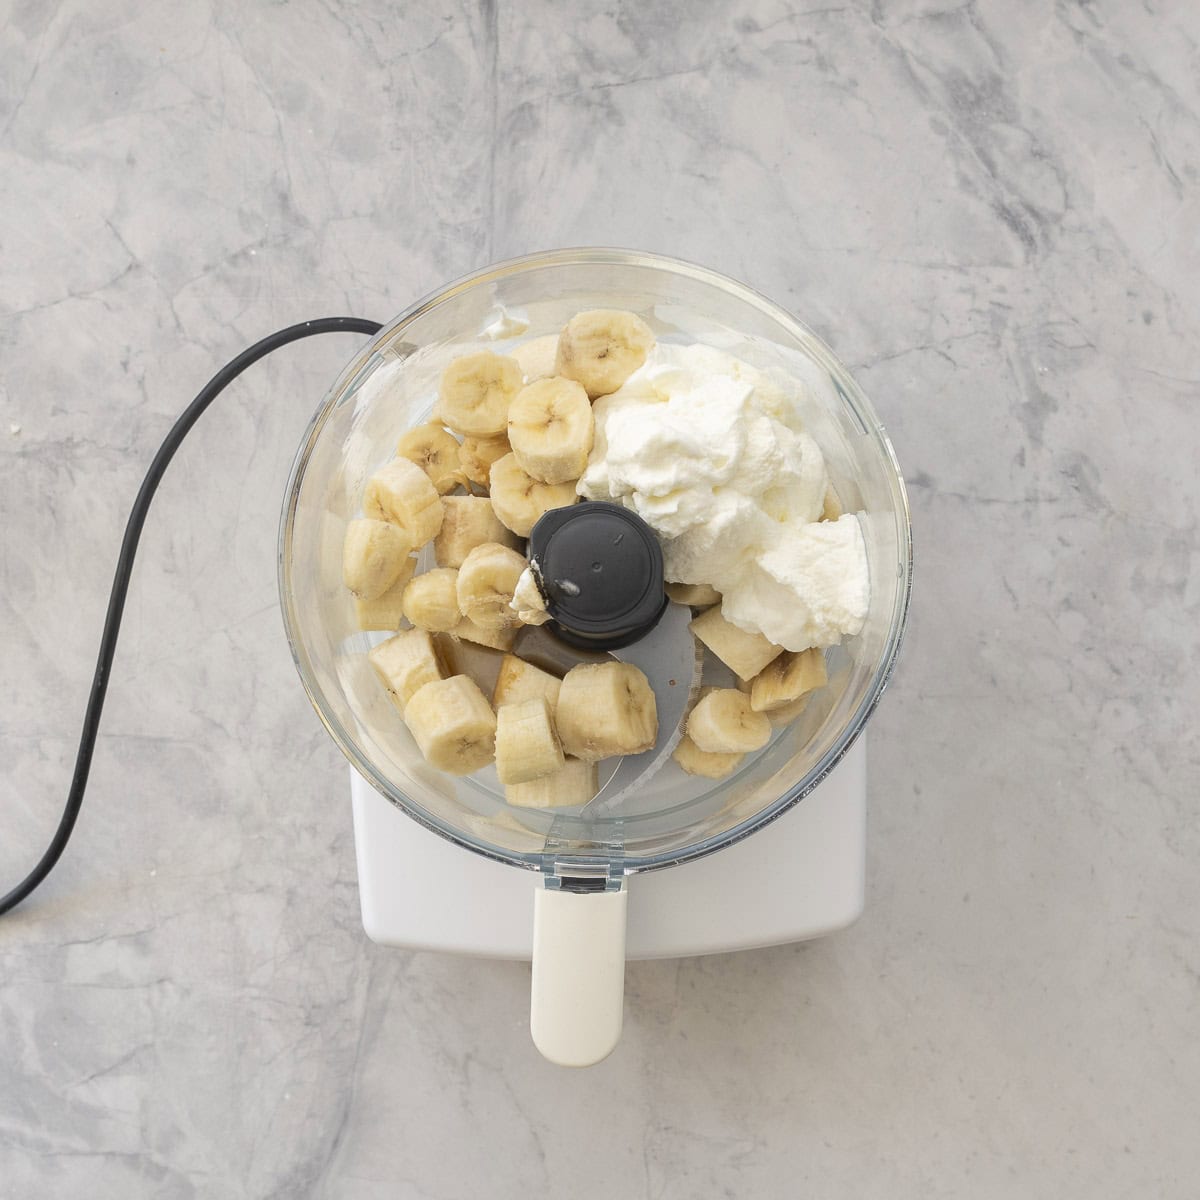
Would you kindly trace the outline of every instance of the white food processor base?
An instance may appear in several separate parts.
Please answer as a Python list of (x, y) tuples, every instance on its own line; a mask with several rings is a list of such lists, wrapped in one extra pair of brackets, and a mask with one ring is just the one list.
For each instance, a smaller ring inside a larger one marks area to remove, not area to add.
[[(675, 867), (629, 876), (626, 956), (633, 959), (691, 956), (788, 943), (821, 936), (850, 925), (863, 911), (865, 870), (865, 738), (860, 737), (831, 774), (795, 807), (759, 832), (707, 857)], [(352, 771), (351, 789), (363, 926), (370, 939), (382, 945), (506, 959), (531, 959), (534, 893), (542, 885), (539, 873), (499, 863), (462, 849), (415, 823)]]

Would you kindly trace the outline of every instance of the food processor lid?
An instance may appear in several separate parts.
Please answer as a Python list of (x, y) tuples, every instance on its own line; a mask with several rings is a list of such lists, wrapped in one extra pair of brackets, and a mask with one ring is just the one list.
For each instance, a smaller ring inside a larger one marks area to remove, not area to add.
[(620, 505), (601, 501), (589, 501), (546, 512), (535, 524), (529, 536), (529, 560), (557, 636), (572, 645), (592, 650), (614, 650), (631, 645), (649, 633), (661, 618), (668, 604), (664, 589), (662, 550), (654, 533), (638, 515)]

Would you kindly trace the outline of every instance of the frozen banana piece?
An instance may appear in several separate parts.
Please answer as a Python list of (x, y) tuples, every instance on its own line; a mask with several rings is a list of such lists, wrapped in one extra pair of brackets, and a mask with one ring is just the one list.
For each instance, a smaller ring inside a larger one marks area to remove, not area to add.
[(552, 334), (532, 339), (516, 347), (512, 352), (512, 357), (516, 359), (520, 366), (527, 384), (554, 376), (558, 341), (558, 335)]
[(557, 484), (547, 484), (535, 479), (522, 469), (514, 454), (510, 453), (493, 464), (491, 471), (491, 502), (497, 516), (506, 527), (521, 537), (527, 537), (539, 518), (547, 511), (573, 504), (577, 499), (574, 481)]
[(672, 754), (673, 759), (688, 774), (713, 779), (721, 779), (732, 773), (741, 763), (745, 756), (741, 753), (714, 753), (702, 751), (686, 733), (681, 739)]
[(409, 430), (400, 437), (396, 447), (397, 456), (411, 461), (425, 472), (440, 495), (445, 495), (467, 481), (459, 459), (460, 450), (459, 442), (453, 435), (436, 423), (429, 423)]
[(564, 765), (564, 754), (555, 729), (551, 711), (544, 697), (539, 696), (531, 699), (500, 705), (496, 712), (496, 767), (500, 782), (507, 784), (525, 783), (556, 772)]
[(426, 684), (442, 679), (443, 671), (429, 632), (417, 629), (406, 629), (374, 647), (368, 654), (368, 659), (403, 716), (411, 697)]
[(367, 517), (396, 524), (409, 534), (414, 548), (420, 548), (438, 533), (442, 523), (443, 507), (441, 499), (429, 476), (417, 465), (405, 458), (396, 458), (369, 479), (364, 491), (363, 508)]
[(539, 698), (545, 699), (552, 713), (555, 711), (562, 682), (559, 678), (512, 654), (506, 654), (502, 659), (492, 697), (494, 705), (498, 708), (503, 705)]
[(493, 437), (505, 433), (509, 406), (524, 384), (522, 371), (515, 359), (481, 350), (452, 361), (442, 374), (436, 411), (437, 418), (457, 433), (474, 437)]
[(464, 617), (456, 627), (451, 631), (449, 636), (470, 642), (476, 645), (507, 652), (512, 649), (518, 626), (509, 626), (494, 628), (486, 628), (477, 624), (468, 617)]
[(796, 700), (777, 708), (770, 710), (766, 714), (772, 726), (776, 728), (789, 724), (803, 713), (812, 697), (813, 693), (809, 692)]
[(559, 378), (548, 378), (526, 385), (513, 401), (508, 413), (508, 439), (520, 467), (533, 479), (549, 484), (561, 484), (578, 479), (585, 469), (594, 439), (594, 421), (590, 402), (584, 389), (575, 381)]
[(357, 627), (365, 631), (397, 631), (404, 619), (403, 608), (403, 594), (415, 570), (417, 559), (409, 555), (404, 561), (397, 579), (387, 591), (371, 601), (355, 597), (355, 615)]
[(518, 549), (521, 541), (498, 518), (490, 500), (485, 497), (463, 496), (446, 496), (442, 501), (444, 512), (442, 526), (433, 544), (435, 559), (439, 567), (460, 567), (470, 551), (485, 543), (492, 542)]
[(584, 805), (596, 795), (598, 788), (598, 774), (595, 762), (566, 757), (562, 766), (558, 771), (524, 783), (506, 785), (505, 797), (508, 804), (517, 807), (546, 809)]
[(742, 754), (760, 749), (771, 739), (771, 725), (765, 715), (754, 711), (746, 694), (733, 688), (715, 688), (700, 698), (686, 721), (686, 734), (699, 749), (710, 754)]
[(397, 582), (414, 547), (411, 538), (405, 530), (391, 523), (369, 518), (351, 520), (347, 526), (343, 546), (343, 582), (357, 597), (368, 601), (377, 599)]
[(632, 313), (619, 310), (592, 310), (579, 313), (569, 321), (559, 336), (556, 359), (556, 374), (576, 381), (582, 385), (591, 399), (614, 392), (644, 363), (655, 342), (654, 334), (643, 320)]
[(487, 765), (495, 756), (496, 719), (491, 707), (477, 685), (467, 677), (455, 675), (443, 680), (427, 683), (413, 694), (405, 709), (404, 718), (425, 759), (434, 767), (454, 775), (469, 774)]
[(793, 703), (827, 682), (827, 673), (823, 652), (819, 649), (813, 648), (800, 652), (784, 652), (754, 677), (751, 684), (750, 699), (751, 707), (757, 712), (770, 713)]
[(556, 726), (565, 752), (571, 756), (591, 761), (616, 756), (640, 753), (653, 747), (657, 739), (658, 727), (655, 696), (644, 673), (632, 664), (619, 662), (580, 665), (571, 669), (562, 681), (555, 713)]
[(414, 627), (433, 632), (448, 632), (458, 625), (462, 617), (457, 598), (457, 568), (437, 568), (416, 576), (406, 587), (403, 598), (403, 614)]
[(516, 611), (510, 607), (517, 583), (527, 564), (523, 556), (506, 546), (495, 543), (484, 543), (469, 552), (458, 571), (456, 587), (459, 606), (463, 616), (485, 629), (513, 628), (520, 623)]
[(485, 490), (490, 487), (491, 466), (498, 460), (512, 451), (506, 435), (491, 437), (464, 437), (459, 450), (461, 468), (467, 480), (472, 484)]
[(762, 634), (747, 632), (725, 620), (720, 605), (707, 610), (691, 622), (689, 627), (697, 638), (719, 659), (744, 680), (750, 680), (783, 652), (783, 647), (772, 644)]

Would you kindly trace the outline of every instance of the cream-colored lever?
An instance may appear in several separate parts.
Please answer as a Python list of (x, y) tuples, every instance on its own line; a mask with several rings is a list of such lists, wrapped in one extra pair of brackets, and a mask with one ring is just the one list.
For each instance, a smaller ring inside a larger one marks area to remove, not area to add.
[(534, 1043), (547, 1060), (561, 1066), (584, 1067), (600, 1062), (616, 1047), (622, 1028), (627, 892), (623, 883), (619, 891), (581, 892), (542, 888), (535, 892), (530, 1026)]

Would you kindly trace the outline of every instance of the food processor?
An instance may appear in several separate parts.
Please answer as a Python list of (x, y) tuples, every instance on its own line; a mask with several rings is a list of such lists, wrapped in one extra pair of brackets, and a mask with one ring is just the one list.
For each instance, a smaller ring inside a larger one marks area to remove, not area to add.
[[(289, 480), (279, 542), (279, 584), (286, 629), (300, 678), (320, 718), (349, 761), (364, 927), (381, 944), (532, 959), (531, 1031), (538, 1049), (552, 1062), (583, 1067), (606, 1057), (621, 1035), (624, 957), (694, 954), (795, 940), (831, 931), (854, 920), (862, 906), (865, 782), (862, 731), (885, 686), (902, 640), (910, 586), (910, 526), (904, 486), (890, 443), (867, 400), (827, 346), (784, 310), (739, 282), (691, 264), (642, 253), (587, 248), (542, 253), (489, 267), (422, 300), (388, 325), (354, 357), (319, 406), (299, 449)], [(804, 426), (819, 444), (843, 509), (857, 515), (864, 535), (870, 578), (869, 610), (862, 631), (826, 652), (828, 679), (799, 717), (720, 782), (685, 774), (671, 759), (686, 713), (702, 684), (731, 685), (732, 675), (700, 656), (687, 625), (692, 611), (673, 602), (623, 645), (600, 651), (546, 627), (523, 629), (515, 652), (559, 670), (606, 653), (642, 668), (656, 693), (659, 741), (644, 753), (600, 762), (600, 792), (583, 807), (544, 810), (510, 807), (493, 767), (460, 778), (427, 765), (371, 668), (366, 653), (387, 634), (361, 632), (340, 575), (345, 527), (358, 513), (365, 480), (389, 457), (398, 434), (429, 419), (441, 371), (453, 357), (483, 348), (503, 354), (525, 339), (558, 332), (577, 311), (600, 308), (629, 309), (647, 322), (660, 342), (711, 345), (799, 388)]]

